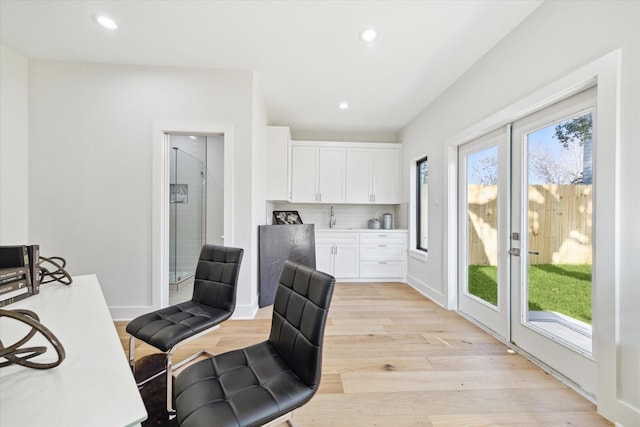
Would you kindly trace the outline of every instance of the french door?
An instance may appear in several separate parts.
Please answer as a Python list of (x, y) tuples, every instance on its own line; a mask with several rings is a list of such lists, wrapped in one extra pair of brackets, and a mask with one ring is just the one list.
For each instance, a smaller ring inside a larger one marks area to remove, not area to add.
[(459, 250), (459, 280), (458, 305), (459, 310), (477, 320), (506, 341), (510, 338), (509, 318), (511, 305), (510, 298), (508, 259), (509, 210), (509, 128), (505, 127), (459, 147), (459, 205), (461, 209), (459, 217)]
[(592, 294), (593, 163), (592, 153), (595, 117), (595, 87), (512, 123), (509, 127), (479, 138), (459, 148), (459, 231), (460, 241), (458, 306), (461, 311), (576, 384), (586, 392), (595, 395), (595, 363), (592, 356), (591, 316)]

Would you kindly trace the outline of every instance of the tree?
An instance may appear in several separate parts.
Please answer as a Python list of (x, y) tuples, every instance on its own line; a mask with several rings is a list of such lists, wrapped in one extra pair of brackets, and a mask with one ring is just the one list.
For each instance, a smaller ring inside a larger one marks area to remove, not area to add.
[[(578, 165), (574, 162), (570, 165), (562, 164), (559, 166), (566, 171), (572, 167), (571, 165), (579, 167), (579, 169), (574, 169), (569, 180), (569, 184), (591, 184), (592, 180), (592, 169), (591, 156), (593, 139), (593, 129), (592, 114), (588, 113), (563, 122), (555, 126), (555, 137), (563, 146), (567, 150), (571, 150), (573, 144), (582, 149), (582, 157)], [(576, 157), (574, 152), (571, 157)]]
[(559, 184), (563, 185), (574, 184), (581, 184), (583, 180), (583, 152), (582, 147), (575, 143), (567, 143), (566, 149), (561, 151), (558, 155), (553, 155), (546, 150), (539, 148), (532, 151), (529, 155), (529, 160), (530, 174), (543, 184)]
[(590, 113), (565, 121), (555, 126), (555, 137), (563, 144), (564, 148), (569, 148), (569, 143), (573, 141), (578, 143), (579, 146), (583, 146), (587, 140), (592, 140), (592, 131), (593, 127), (592, 122), (592, 116)]
[(487, 155), (477, 160), (473, 166), (471, 172), (470, 182), (482, 185), (496, 185), (497, 183), (498, 162), (497, 153)]

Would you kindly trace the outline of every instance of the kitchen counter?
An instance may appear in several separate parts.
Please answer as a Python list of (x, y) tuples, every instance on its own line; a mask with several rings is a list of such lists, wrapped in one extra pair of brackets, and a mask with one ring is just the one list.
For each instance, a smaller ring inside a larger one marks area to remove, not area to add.
[(357, 228), (316, 228), (316, 232), (366, 232), (377, 233), (398, 232), (407, 232), (407, 229), (379, 229)]

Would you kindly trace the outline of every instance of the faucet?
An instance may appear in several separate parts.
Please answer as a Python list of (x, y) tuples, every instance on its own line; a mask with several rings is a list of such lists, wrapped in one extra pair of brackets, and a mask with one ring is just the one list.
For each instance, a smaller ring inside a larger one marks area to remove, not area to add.
[(329, 225), (331, 229), (332, 228), (336, 225), (336, 221), (335, 217), (334, 208), (335, 207), (331, 206), (330, 211), (330, 221)]

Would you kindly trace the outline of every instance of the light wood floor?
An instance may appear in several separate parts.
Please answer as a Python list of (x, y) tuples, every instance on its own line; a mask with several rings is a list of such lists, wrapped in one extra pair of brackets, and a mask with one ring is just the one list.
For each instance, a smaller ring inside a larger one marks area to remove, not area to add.
[[(294, 413), (294, 421), (300, 426), (606, 426), (612, 425), (596, 413), (594, 405), (519, 355), (510, 353), (505, 345), (455, 313), (443, 309), (404, 283), (338, 283), (336, 288), (325, 333), (322, 385), (312, 400)], [(227, 321), (219, 329), (178, 351), (174, 361), (204, 348), (216, 354), (266, 340), (269, 331), (271, 314), (269, 307), (260, 310), (256, 319), (248, 321)], [(128, 336), (124, 330), (126, 322), (115, 322), (126, 353), (128, 346)], [(152, 347), (140, 342), (136, 348), (136, 356), (155, 352)]]

